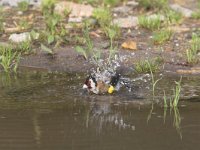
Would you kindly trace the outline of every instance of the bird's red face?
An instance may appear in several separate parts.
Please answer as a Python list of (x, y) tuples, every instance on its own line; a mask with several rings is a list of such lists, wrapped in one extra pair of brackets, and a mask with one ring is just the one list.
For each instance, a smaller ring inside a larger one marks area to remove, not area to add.
[(91, 86), (91, 80), (90, 79), (86, 79), (85, 83), (84, 84), (85, 87), (89, 89), (93, 88)]
[(97, 85), (97, 82), (95, 78), (91, 76), (87, 77), (85, 82), (83, 86), (83, 89), (87, 89), (87, 90), (95, 93)]

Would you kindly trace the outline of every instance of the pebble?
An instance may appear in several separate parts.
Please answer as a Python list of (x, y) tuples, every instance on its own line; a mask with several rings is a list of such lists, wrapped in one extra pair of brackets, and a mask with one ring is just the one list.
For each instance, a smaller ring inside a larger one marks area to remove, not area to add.
[(113, 12), (118, 13), (124, 13), (125, 14), (131, 11), (133, 9), (131, 7), (125, 6), (119, 6), (121, 7), (117, 7), (113, 8)]
[(119, 27), (124, 28), (129, 28), (136, 27), (138, 24), (138, 17), (133, 16), (129, 16), (126, 18), (117, 18), (113, 20), (113, 23), (118, 25)]
[(149, 14), (148, 19), (157, 19), (158, 18), (162, 21), (166, 20), (165, 19), (165, 16), (161, 15), (153, 14), (151, 15), (150, 16)]
[(171, 4), (170, 7), (172, 9), (175, 11), (179, 12), (183, 14), (183, 16), (187, 17), (191, 17), (193, 12), (192, 10), (185, 8), (177, 4)]
[(73, 17), (69, 17), (68, 22), (77, 23), (83, 22), (82, 21), (82, 17), (78, 17), (74, 18)]
[(18, 43), (23, 42), (29, 40), (30, 42), (31, 38), (30, 33), (29, 32), (26, 32), (17, 34), (15, 33), (10, 35), (9, 40), (13, 42)]
[(8, 5), (12, 7), (17, 7), (19, 2), (25, 1), (29, 3), (31, 5), (36, 6), (40, 6), (41, 5), (41, 1), (43, 0), (0, 0), (0, 5), (4, 5), (2, 6)]
[(78, 4), (73, 2), (61, 1), (62, 2), (58, 2), (55, 6), (55, 7), (54, 11), (59, 14), (62, 15), (64, 15), (65, 10), (67, 9), (71, 11), (69, 17), (88, 17), (92, 16), (92, 13), (94, 9), (92, 6), (83, 4)]
[(128, 6), (132, 6), (135, 7), (139, 5), (139, 3), (134, 0), (130, 1), (128, 1), (127, 4)]

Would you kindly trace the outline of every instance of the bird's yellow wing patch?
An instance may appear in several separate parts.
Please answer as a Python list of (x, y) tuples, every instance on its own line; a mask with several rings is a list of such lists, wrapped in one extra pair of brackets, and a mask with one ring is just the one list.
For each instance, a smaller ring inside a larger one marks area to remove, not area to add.
[(111, 85), (108, 89), (108, 93), (111, 94), (114, 92), (114, 87), (112, 86)]

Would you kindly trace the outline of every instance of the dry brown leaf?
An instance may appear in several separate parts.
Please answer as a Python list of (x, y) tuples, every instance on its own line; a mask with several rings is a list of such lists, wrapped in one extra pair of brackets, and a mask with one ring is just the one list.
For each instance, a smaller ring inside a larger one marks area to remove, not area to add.
[(89, 33), (91, 34), (90, 35), (95, 37), (99, 37), (97, 38), (101, 37), (99, 34), (93, 31)]
[(122, 42), (122, 47), (126, 49), (135, 50), (137, 50), (137, 45), (135, 41), (127, 41), (123, 43)]

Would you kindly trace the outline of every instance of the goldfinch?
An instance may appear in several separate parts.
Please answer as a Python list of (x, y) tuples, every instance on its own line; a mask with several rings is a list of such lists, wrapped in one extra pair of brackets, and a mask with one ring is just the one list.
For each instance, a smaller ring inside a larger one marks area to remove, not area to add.
[(86, 89), (89, 93), (100, 94), (104, 94), (108, 93), (111, 94), (115, 91), (119, 90), (120, 86), (119, 84), (120, 74), (116, 74), (116, 75), (110, 77), (110, 81), (109, 82), (94, 78), (96, 77), (91, 75), (87, 77), (85, 82), (83, 86), (83, 89)]

